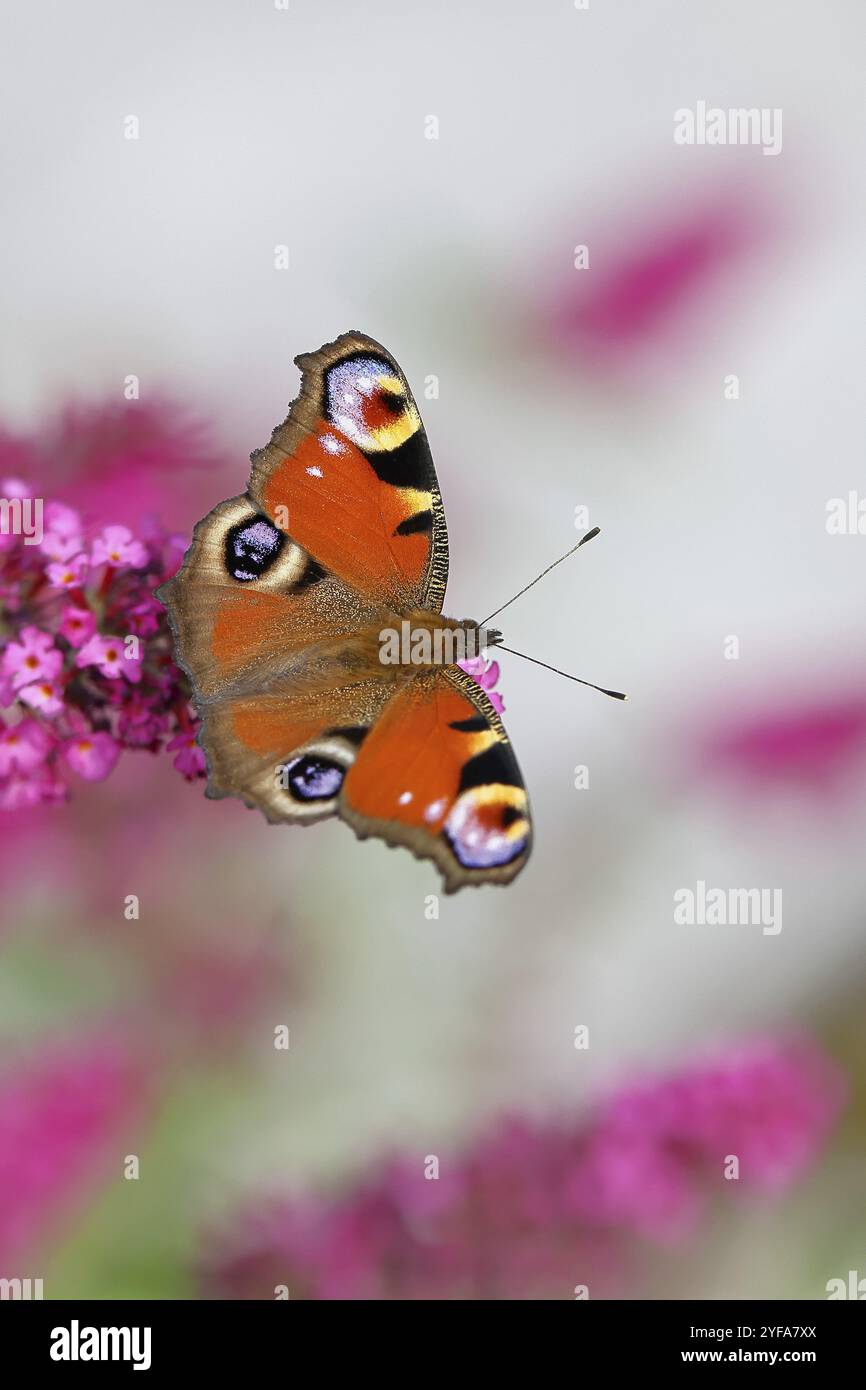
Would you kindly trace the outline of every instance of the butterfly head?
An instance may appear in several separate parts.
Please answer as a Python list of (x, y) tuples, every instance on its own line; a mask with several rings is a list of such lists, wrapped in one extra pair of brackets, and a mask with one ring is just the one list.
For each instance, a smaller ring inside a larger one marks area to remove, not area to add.
[(501, 630), (488, 628), (475, 620), (467, 619), (460, 622), (459, 626), (467, 635), (467, 641), (474, 647), (473, 656), (479, 656), (488, 648), (500, 645), (503, 639)]

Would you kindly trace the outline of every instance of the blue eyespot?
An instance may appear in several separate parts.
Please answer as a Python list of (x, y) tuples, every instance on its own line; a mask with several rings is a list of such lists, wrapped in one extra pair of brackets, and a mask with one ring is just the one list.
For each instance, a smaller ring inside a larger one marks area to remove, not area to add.
[(301, 801), (330, 800), (338, 793), (344, 777), (346, 769), (335, 761), (313, 754), (307, 754), (294, 759), (285, 765), (289, 791), (294, 798)]
[(227, 568), (232, 577), (241, 582), (247, 582), (260, 578), (279, 555), (286, 537), (281, 531), (265, 518), (259, 517), (238, 524), (229, 530), (226, 538), (225, 555)]

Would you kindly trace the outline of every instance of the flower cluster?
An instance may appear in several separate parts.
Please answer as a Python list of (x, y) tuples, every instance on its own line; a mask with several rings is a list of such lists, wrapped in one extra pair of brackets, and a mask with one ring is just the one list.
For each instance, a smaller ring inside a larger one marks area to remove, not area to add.
[(622, 1268), (637, 1237), (668, 1243), (692, 1231), (707, 1193), (741, 1189), (778, 1192), (805, 1170), (825, 1139), (842, 1103), (842, 1082), (837, 1070), (807, 1042), (758, 1040), (659, 1080), (640, 1081), (616, 1095), (587, 1120), (555, 1123), (503, 1122), (480, 1134), (462, 1155), (425, 1156), (399, 1157), (350, 1189), (332, 1197), (317, 1195), (261, 1204), (248, 1213), (241, 1227), (211, 1250), (203, 1273), (206, 1297), (273, 1299), (276, 1286), (288, 1287), (291, 1299), (571, 1298), (591, 1277), (596, 1294), (615, 1274), (621, 1294)]
[[(169, 750), (179, 771), (190, 780), (204, 774), (204, 757), (195, 741), (197, 726), (185, 677), (174, 663), (167, 614), (153, 591), (178, 568), (186, 542), (152, 523), (143, 523), (137, 536), (125, 525), (107, 525), (90, 536), (79, 512), (59, 501), (44, 502), (40, 537), (0, 533), (0, 705), (6, 713), (0, 734), (0, 809), (13, 810), (66, 799), (65, 771), (89, 781), (101, 781), (113, 770), (123, 749)], [(32, 490), (17, 478), (0, 482), (0, 495), (9, 500), (32, 498)]]

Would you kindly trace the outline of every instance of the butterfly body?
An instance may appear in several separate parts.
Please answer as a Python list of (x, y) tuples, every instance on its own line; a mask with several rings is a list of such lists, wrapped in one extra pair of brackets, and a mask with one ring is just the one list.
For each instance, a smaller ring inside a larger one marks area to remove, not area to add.
[(180, 573), (160, 590), (174, 629), (178, 658), (191, 679), (208, 767), (208, 795), (237, 795), (273, 823), (308, 824), (337, 813), (363, 838), (373, 834), (437, 863), (449, 892), (470, 884), (507, 883), (523, 868), (532, 846), (528, 799), (507, 735), (487, 694), (458, 663), (501, 640), (475, 622), (442, 616), (448, 556), (444, 511), (424, 429), (404, 376), (389, 352), (365, 335), (351, 333), (297, 360), (303, 371), (301, 393), (265, 448), (253, 454), (248, 492), (218, 505), (197, 527)]

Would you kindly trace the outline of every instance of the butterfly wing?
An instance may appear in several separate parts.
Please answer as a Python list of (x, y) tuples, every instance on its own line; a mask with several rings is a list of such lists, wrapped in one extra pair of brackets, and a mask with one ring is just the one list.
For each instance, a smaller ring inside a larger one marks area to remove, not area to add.
[(202, 725), (199, 740), (207, 760), (209, 797), (237, 795), (275, 821), (313, 821), (336, 812), (336, 802), (327, 787), (338, 787), (363, 735), (391, 693), (377, 681), (358, 681), (347, 663), (347, 641), (369, 613), (356, 594), (314, 562), (309, 555), (264, 518), (244, 494), (220, 504), (197, 525), (181, 571), (157, 592), (168, 610), (175, 641), (175, 657), (189, 675)]
[(371, 611), (358, 595), (315, 563), (309, 554), (263, 517), (246, 495), (221, 503), (195, 527), (192, 543), (179, 573), (157, 592), (169, 611), (177, 659), (189, 675), (200, 713), (208, 704), (253, 690), (264, 691), (290, 681), (326, 686), (329, 682), (345, 680), (345, 669), (327, 658), (335, 640), (357, 630)]
[(323, 691), (257, 693), (220, 701), (204, 709), (200, 741), (205, 752), (209, 776), (207, 794), (212, 797), (239, 796), (249, 807), (259, 809), (271, 823), (312, 823), (339, 812), (338, 794), (370, 728), (374, 725), (391, 693), (383, 683), (367, 681)]
[(205, 709), (202, 743), (209, 763), (209, 796), (237, 795), (273, 822), (310, 823), (337, 813), (363, 838), (374, 835), (436, 863), (449, 893), (469, 884), (509, 883), (527, 862), (532, 844), (528, 801), (519, 768), (498, 715), (483, 690), (455, 666), (411, 679), (396, 689), (381, 682), (362, 682), (324, 692), (256, 694), (221, 701)]
[(414, 678), (393, 695), (364, 739), (343, 783), (339, 799), (339, 814), (363, 837), (371, 834), (410, 848), (418, 857), (433, 859), (443, 875), (447, 893), (469, 884), (509, 883), (525, 865), (531, 849), (531, 824), (528, 800), (519, 767), (501, 722), (485, 692), (459, 668), (451, 666)]
[(396, 609), (422, 607), (441, 612), (448, 570), (448, 547), (444, 511), (425, 431), (405, 377), (391, 354), (373, 339), (353, 331), (296, 360), (302, 371), (301, 389), (286, 420), (276, 428), (268, 445), (253, 455), (249, 494), (262, 513), (328, 570), (356, 592)]

